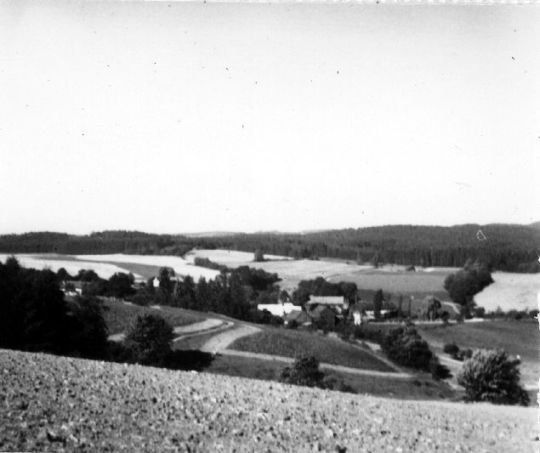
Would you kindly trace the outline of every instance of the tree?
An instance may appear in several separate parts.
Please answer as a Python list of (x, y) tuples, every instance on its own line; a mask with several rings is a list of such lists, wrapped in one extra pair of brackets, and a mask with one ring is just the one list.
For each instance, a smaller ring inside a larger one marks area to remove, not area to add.
[(75, 351), (77, 355), (87, 358), (100, 358), (104, 357), (107, 347), (108, 328), (104, 319), (102, 306), (100, 302), (97, 298), (89, 297), (78, 297), (71, 309), (71, 327), (70, 340), (71, 346)]
[(256, 262), (261, 262), (265, 261), (264, 255), (261, 249), (257, 249), (256, 251), (255, 249), (253, 261)]
[(164, 304), (170, 304), (172, 298), (174, 287), (174, 283), (172, 279), (175, 275), (174, 269), (166, 267), (161, 267), (159, 273), (158, 279), (159, 281), (158, 302)]
[(444, 282), (444, 287), (448, 292), (453, 301), (461, 305), (463, 315), (469, 317), (471, 312), (474, 307), (474, 296), (481, 291), (487, 286), (493, 282), (489, 268), (484, 264), (478, 262), (472, 263), (468, 261), (462, 270), (447, 276)]
[(66, 270), (64, 267), (60, 267), (57, 272), (57, 276), (60, 282), (61, 281), (72, 280), (73, 278)]
[(425, 317), (429, 320), (436, 320), (440, 315), (440, 311), (442, 307), (441, 301), (433, 296), (428, 296), (423, 300), (424, 308), (424, 313)]
[(313, 356), (305, 356), (296, 359), (292, 367), (287, 367), (282, 371), (280, 379), (283, 382), (290, 384), (307, 386), (312, 387), (316, 386), (321, 387), (323, 380), (325, 374), (319, 370), (319, 361)]
[(473, 353), (471, 358), (465, 361), (461, 370), (457, 377), (459, 382), (465, 389), (467, 401), (488, 401), (497, 404), (512, 404), (529, 405), (529, 396), (520, 384), (519, 359), (511, 359), (504, 350), (498, 350), (478, 350)]
[(64, 300), (63, 292), (59, 290), (58, 275), (48, 270), (39, 271), (20, 267), (16, 260), (8, 260), (5, 265), (0, 264), (0, 347), (75, 355), (93, 358), (101, 357), (104, 352), (106, 344), (107, 332), (100, 305), (84, 298), (68, 304)]
[(49, 270), (40, 271), (22, 268), (16, 259), (11, 257), (7, 259), (5, 264), (0, 264), (0, 347), (27, 350), (52, 352), (57, 353), (64, 352), (70, 347), (68, 339), (68, 318), (63, 294), (59, 287), (58, 280), (56, 274)]
[(401, 327), (392, 330), (385, 336), (381, 346), (390, 359), (401, 365), (426, 371), (429, 371), (433, 355), (428, 345), (421, 337), (413, 327)]
[(383, 303), (384, 297), (383, 292), (380, 288), (374, 295), (373, 302), (374, 313), (375, 319), (379, 319), (381, 316), (381, 311)]
[(100, 279), (97, 273), (93, 270), (80, 269), (75, 279), (78, 280), (85, 282), (91, 282), (96, 281)]
[(115, 273), (109, 278), (107, 286), (107, 294), (113, 297), (122, 298), (136, 293), (132, 286), (134, 282), (134, 277), (132, 274), (120, 273)]
[(192, 309), (198, 309), (197, 305), (196, 286), (194, 281), (192, 277), (186, 274), (182, 282), (178, 282), (177, 290), (176, 294), (176, 298), (178, 306), (185, 308)]
[(125, 344), (132, 351), (135, 361), (143, 364), (162, 365), (171, 352), (171, 344), (173, 337), (173, 328), (160, 316), (149, 314), (138, 316), (134, 324), (127, 334)]

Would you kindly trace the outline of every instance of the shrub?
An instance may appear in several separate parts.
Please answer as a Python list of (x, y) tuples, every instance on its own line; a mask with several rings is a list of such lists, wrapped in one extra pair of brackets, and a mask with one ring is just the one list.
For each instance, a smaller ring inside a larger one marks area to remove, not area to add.
[(312, 387), (316, 386), (320, 388), (323, 384), (324, 373), (319, 370), (319, 361), (313, 356), (304, 356), (296, 359), (292, 367), (287, 367), (281, 372), (280, 381), (290, 384), (307, 386)]
[(214, 356), (210, 353), (197, 350), (174, 350), (168, 356), (165, 366), (168, 368), (178, 370), (193, 370), (200, 371), (207, 367), (212, 363)]
[(383, 349), (390, 359), (401, 365), (430, 372), (430, 365), (433, 355), (428, 345), (420, 336), (414, 327), (400, 327), (391, 331), (386, 335), (382, 344)]
[(443, 350), (446, 353), (452, 356), (455, 356), (459, 351), (459, 347), (454, 343), (449, 343), (444, 345)]
[(441, 380), (450, 378), (452, 375), (449, 369), (444, 365), (440, 363), (436, 356), (433, 356), (430, 362), (430, 370), (432, 377), (436, 380)]
[(298, 327), (298, 323), (297, 321), (293, 319), (286, 324), (286, 328), (291, 329), (297, 329)]
[(321, 387), (326, 389), (350, 393), (356, 393), (354, 389), (343, 381), (341, 378), (333, 375), (329, 375), (324, 377), (321, 383)]
[(456, 360), (463, 361), (472, 357), (473, 352), (469, 347), (468, 349), (460, 350), (451, 356)]
[(157, 315), (150, 314), (146, 314), (138, 317), (126, 336), (126, 346), (132, 351), (134, 360), (142, 364), (151, 365), (160, 365), (164, 363), (171, 352), (171, 342), (173, 338), (173, 329), (163, 318)]
[(529, 396), (519, 383), (520, 378), (519, 359), (511, 359), (504, 350), (476, 350), (464, 364), (458, 376), (458, 384), (462, 385), (465, 389), (467, 401), (486, 401), (498, 404), (512, 404), (529, 405)]

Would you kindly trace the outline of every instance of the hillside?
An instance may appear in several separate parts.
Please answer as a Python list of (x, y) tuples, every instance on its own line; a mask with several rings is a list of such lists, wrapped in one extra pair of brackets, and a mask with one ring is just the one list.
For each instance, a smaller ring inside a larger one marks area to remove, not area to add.
[(537, 225), (495, 224), (484, 225), (468, 224), (448, 227), (409, 225), (391, 225), (365, 228), (317, 231), (306, 233), (245, 233), (214, 235), (162, 235), (128, 231), (106, 231), (79, 236), (60, 233), (44, 232), (0, 236), (0, 253), (108, 254), (113, 253), (182, 255), (195, 247), (212, 249), (219, 248), (253, 252), (258, 249), (267, 254), (284, 255), (299, 258), (329, 257), (350, 260), (383, 262), (409, 265), (461, 267), (467, 259), (482, 259), (498, 270), (528, 272), (539, 271), (537, 248), (540, 241), (540, 229)]
[(397, 452), (408, 451), (533, 452), (538, 445), (535, 409), (520, 407), (500, 407), (483, 404), (470, 404), (399, 401), (290, 386), (253, 380), (189, 372), (176, 372), (159, 369), (57, 357), (49, 355), (0, 350), (0, 399), (0, 450), (49, 451), (232, 451), (286, 451)]

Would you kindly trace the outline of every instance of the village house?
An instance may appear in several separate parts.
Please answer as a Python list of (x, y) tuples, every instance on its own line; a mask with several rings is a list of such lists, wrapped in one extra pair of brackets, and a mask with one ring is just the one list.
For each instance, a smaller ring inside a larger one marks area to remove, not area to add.
[(284, 303), (268, 304), (258, 304), (256, 308), (260, 311), (266, 310), (275, 316), (284, 317), (289, 314), (293, 312), (301, 312), (301, 307), (293, 304), (289, 302), (282, 302)]
[(310, 317), (305, 311), (301, 310), (302, 311), (293, 311), (284, 316), (284, 324), (287, 325), (294, 323), (298, 326), (307, 326), (311, 325), (312, 321)]
[(344, 311), (348, 308), (349, 305), (344, 296), (315, 296), (311, 295), (309, 299), (306, 303), (306, 309), (308, 313), (313, 310), (318, 306), (323, 306), (331, 309), (338, 315), (342, 315)]

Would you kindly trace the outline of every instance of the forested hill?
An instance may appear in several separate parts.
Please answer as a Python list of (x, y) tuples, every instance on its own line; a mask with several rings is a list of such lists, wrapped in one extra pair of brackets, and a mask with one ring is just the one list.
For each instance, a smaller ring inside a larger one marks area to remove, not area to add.
[(364, 228), (321, 231), (305, 233), (274, 233), (230, 234), (198, 237), (181, 235), (161, 235), (127, 231), (107, 231), (85, 235), (73, 235), (45, 232), (0, 236), (0, 253), (54, 253), (77, 254), (125, 253), (182, 255), (194, 247), (207, 248), (222, 248), (252, 251), (259, 249), (265, 253), (307, 258), (329, 257), (371, 262), (421, 265), (426, 266), (462, 266), (467, 259), (480, 259), (492, 265), (495, 269), (526, 272), (540, 271), (538, 261), (540, 250), (540, 228), (536, 225), (493, 224), (485, 225), (468, 224), (449, 227), (431, 226), (396, 225)]

